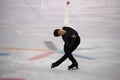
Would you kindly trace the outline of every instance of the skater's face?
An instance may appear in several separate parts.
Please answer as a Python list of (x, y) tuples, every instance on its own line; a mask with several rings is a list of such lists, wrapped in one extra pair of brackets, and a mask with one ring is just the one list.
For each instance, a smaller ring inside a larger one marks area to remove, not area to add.
[(67, 32), (65, 30), (61, 29), (58, 30), (58, 35), (61, 36), (65, 34)]

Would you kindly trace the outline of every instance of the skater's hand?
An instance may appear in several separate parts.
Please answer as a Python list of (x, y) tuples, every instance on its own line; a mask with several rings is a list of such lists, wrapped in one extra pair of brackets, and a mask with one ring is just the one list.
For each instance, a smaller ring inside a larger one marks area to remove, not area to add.
[(70, 1), (67, 1), (66, 4), (69, 5), (70, 3)]
[(72, 35), (71, 38), (76, 38), (76, 35)]

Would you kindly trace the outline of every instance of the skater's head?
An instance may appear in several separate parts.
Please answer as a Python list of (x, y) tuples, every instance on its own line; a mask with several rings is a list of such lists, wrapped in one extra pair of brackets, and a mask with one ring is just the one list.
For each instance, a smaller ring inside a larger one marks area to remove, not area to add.
[(58, 34), (59, 29), (55, 29), (54, 32), (54, 36), (56, 37), (60, 36)]
[(64, 35), (66, 32), (65, 30), (61, 29), (55, 29), (54, 32), (54, 36), (57, 37)]

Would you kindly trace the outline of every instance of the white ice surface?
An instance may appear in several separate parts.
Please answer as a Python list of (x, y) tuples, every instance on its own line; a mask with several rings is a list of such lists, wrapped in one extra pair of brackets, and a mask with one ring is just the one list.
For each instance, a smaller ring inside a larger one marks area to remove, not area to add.
[[(81, 37), (81, 43), (77, 50), (73, 54), (94, 58), (96, 60), (89, 60), (82, 57), (75, 57), (79, 64), (80, 69), (73, 71), (68, 71), (67, 66), (71, 64), (69, 60), (67, 60), (62, 64), (58, 67), (54, 69), (50, 69), (51, 64), (60, 58), (64, 54), (60, 54), (57, 52), (44, 58), (35, 60), (29, 60), (29, 58), (48, 52), (46, 51), (40, 51), (41, 49), (45, 50), (49, 50), (43, 41), (49, 41), (53, 42), (58, 49), (61, 50), (63, 49), (63, 42), (61, 38), (55, 38), (53, 35), (53, 30), (56, 28), (61, 28), (64, 23), (64, 14), (65, 0), (0, 0), (0, 73), (0, 78), (23, 78), (26, 80), (119, 80), (120, 78), (120, 35), (119, 37), (120, 31), (120, 5), (119, 7), (120, 1), (118, 0), (71, 0), (70, 11), (70, 22), (78, 31)], [(16, 49), (22, 48), (20, 51)], [(10, 54), (8, 55), (1, 55), (1, 54)], [(5, 49), (7, 48), (14, 48), (12, 49)], [(30, 49), (28, 50), (21, 50), (23, 49)]]

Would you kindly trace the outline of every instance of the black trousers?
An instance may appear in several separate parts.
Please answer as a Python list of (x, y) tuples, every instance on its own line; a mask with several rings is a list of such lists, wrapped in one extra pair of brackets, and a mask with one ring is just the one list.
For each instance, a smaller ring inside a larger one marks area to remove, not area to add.
[(72, 46), (69, 48), (68, 47), (64, 45), (64, 50), (65, 54), (57, 61), (54, 63), (56, 66), (60, 65), (60, 64), (68, 58), (69, 58), (69, 59), (72, 63), (72, 65), (78, 66), (78, 63), (74, 57), (73, 58), (72, 52), (77, 48), (80, 43), (81, 39), (80, 41), (80, 37), (76, 38), (76, 39)]

